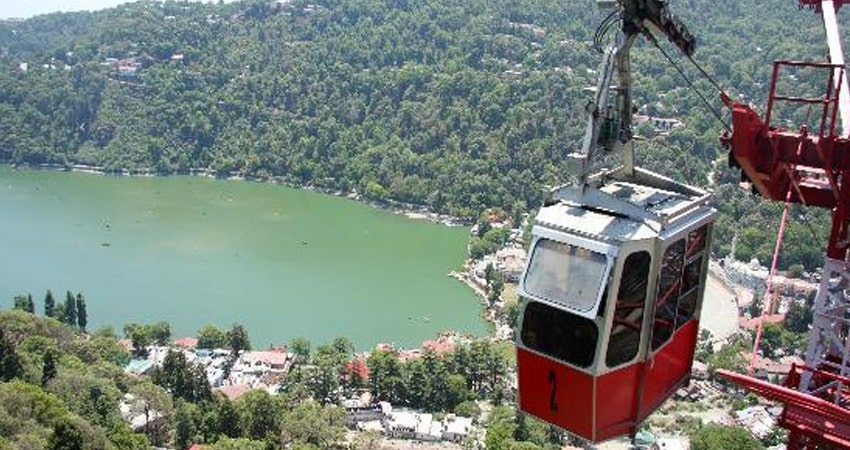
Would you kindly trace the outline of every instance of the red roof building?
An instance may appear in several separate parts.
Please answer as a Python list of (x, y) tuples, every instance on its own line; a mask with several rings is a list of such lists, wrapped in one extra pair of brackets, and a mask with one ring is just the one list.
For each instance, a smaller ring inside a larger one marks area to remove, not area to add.
[(228, 385), (230, 386), (225, 386), (215, 389), (221, 392), (231, 400), (235, 400), (242, 396), (246, 392), (252, 388), (247, 385)]
[(192, 350), (196, 349), (198, 341), (197, 339), (188, 337), (184, 337), (186, 338), (182, 338), (174, 340), (174, 345), (182, 348), (188, 350)]
[(453, 352), (456, 347), (453, 342), (428, 340), (423, 342), (421, 348), (424, 350), (429, 349), (440, 355)]

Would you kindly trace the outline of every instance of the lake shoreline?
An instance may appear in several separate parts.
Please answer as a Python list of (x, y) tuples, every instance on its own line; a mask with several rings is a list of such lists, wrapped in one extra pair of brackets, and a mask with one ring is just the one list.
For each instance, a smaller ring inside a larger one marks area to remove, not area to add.
[(111, 170), (103, 166), (80, 164), (42, 163), (38, 164), (2, 162), (15, 170), (22, 169), (82, 173), (108, 176), (141, 177), (195, 176), (220, 180), (235, 181), (246, 181), (279, 185), (295, 189), (302, 189), (350, 199), (362, 203), (416, 220), (424, 220), (452, 227), (472, 226), (473, 219), (458, 217), (431, 211), (427, 206), (414, 204), (388, 199), (377, 200), (365, 197), (355, 191), (347, 192), (310, 184), (305, 185), (293, 181), (284, 176), (271, 176), (249, 175), (238, 173), (222, 174), (207, 168), (191, 168), (186, 171), (179, 171), (172, 173), (162, 173), (149, 168), (137, 169), (115, 169)]

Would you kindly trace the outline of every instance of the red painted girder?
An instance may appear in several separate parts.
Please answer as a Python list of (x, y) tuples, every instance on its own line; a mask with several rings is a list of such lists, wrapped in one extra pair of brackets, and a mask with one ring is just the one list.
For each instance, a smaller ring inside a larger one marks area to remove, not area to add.
[[(784, 386), (774, 384), (752, 377), (721, 369), (717, 374), (762, 397), (784, 403), (785, 407), (779, 423), (794, 433), (799, 433), (814, 441), (828, 444), (835, 448), (850, 449), (850, 411), (824, 399)], [(799, 379), (796, 366), (789, 375), (789, 379)], [(831, 378), (836, 378), (831, 374), (815, 371), (816, 375)]]
[[(757, 113), (748, 106), (737, 102), (731, 102), (733, 134), (725, 139), (730, 145), (733, 159), (741, 168), (746, 177), (763, 197), (778, 201), (784, 201), (788, 189), (792, 188), (791, 202), (832, 209), (837, 205), (837, 181), (841, 174), (850, 175), (850, 143), (847, 139), (795, 133), (780, 129), (772, 129), (764, 125)], [(797, 187), (792, 186), (792, 178), (789, 172), (796, 168), (795, 182)], [(802, 140), (803, 149), (798, 159), (797, 152)]]

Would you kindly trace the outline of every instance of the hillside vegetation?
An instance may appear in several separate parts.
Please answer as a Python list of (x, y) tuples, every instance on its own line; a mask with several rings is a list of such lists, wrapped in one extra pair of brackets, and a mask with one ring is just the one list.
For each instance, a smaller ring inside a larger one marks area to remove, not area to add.
[[(512, 212), (531, 210), (542, 202), (544, 188), (568, 180), (574, 168), (566, 155), (576, 150), (585, 126), (584, 109), (600, 58), (591, 40), (604, 15), (592, 1), (488, 0), (299, 0), (274, 2), (253, 0), (227, 4), (143, 1), (93, 13), (54, 14), (0, 24), (0, 161), (15, 163), (89, 164), (112, 170), (149, 170), (166, 175), (202, 168), (221, 175), (238, 174), (282, 178), (295, 184), (358, 192), (370, 198), (410, 202), (462, 217), (476, 217), (485, 207), (500, 207)], [(727, 254), (736, 235), (738, 257), (766, 259), (772, 250), (772, 234), (765, 228), (776, 227), (778, 206), (763, 203), (738, 190), (717, 139), (722, 127), (659, 51), (643, 43), (633, 50), (637, 104), (646, 115), (680, 118), (686, 126), (639, 143), (640, 164), (686, 182), (707, 186), (714, 174), (721, 212), (716, 251)], [(697, 60), (736, 96), (763, 106), (773, 59), (821, 59), (825, 46), (819, 18), (788, 0), (677, 0), (670, 5), (698, 37)], [(810, 212), (812, 223), (797, 221), (788, 232), (799, 248), (786, 254), (783, 265), (800, 262), (809, 269), (819, 265), (827, 228), (823, 215)], [(718, 110), (717, 93), (665, 42), (661, 43)]]

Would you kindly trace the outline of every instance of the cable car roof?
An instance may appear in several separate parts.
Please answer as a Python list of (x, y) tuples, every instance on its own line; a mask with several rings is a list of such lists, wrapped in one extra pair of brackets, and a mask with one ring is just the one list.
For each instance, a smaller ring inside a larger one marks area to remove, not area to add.
[(613, 243), (646, 239), (657, 237), (658, 231), (644, 223), (602, 211), (589, 209), (581, 206), (562, 201), (555, 204), (542, 208), (536, 218), (536, 224), (548, 228)]
[[(570, 185), (561, 186), (553, 191), (552, 198), (555, 202), (542, 208), (536, 217), (536, 224), (556, 230), (573, 233), (608, 242), (632, 241), (656, 237), (667, 228), (685, 226), (704, 219), (714, 212), (708, 205), (710, 193), (678, 183), (648, 171), (635, 168), (635, 175), (629, 179), (613, 179), (597, 178), (594, 184), (588, 186)], [(613, 172), (608, 175), (622, 176)]]

